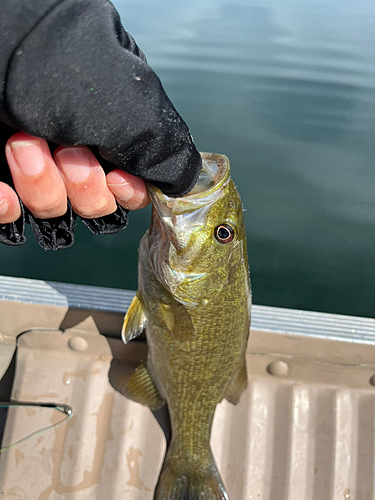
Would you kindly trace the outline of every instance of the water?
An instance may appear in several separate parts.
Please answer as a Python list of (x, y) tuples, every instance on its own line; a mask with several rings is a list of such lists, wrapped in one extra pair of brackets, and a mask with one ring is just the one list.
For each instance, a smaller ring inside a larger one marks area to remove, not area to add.
[[(254, 303), (374, 317), (375, 258), (375, 3), (369, 1), (269, 0), (226, 1), (214, 0), (184, 2), (143, 0), (134, 1), (114, 0), (124, 24), (147, 55), (150, 64), (160, 77), (171, 99), (188, 124), (200, 150), (227, 154), (231, 161), (233, 177), (243, 198), (248, 238)], [(0, 247), (0, 274), (135, 289), (137, 249), (139, 240), (149, 224), (149, 209), (132, 214), (128, 229), (118, 235), (94, 237), (81, 224), (77, 231), (77, 242), (72, 249), (55, 253), (44, 253), (31, 238), (19, 249)]]

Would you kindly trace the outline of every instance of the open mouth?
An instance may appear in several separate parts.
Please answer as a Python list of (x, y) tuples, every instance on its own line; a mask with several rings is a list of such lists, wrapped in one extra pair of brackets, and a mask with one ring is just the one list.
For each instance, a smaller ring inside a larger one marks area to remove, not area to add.
[(228, 181), (230, 174), (229, 160), (226, 156), (212, 153), (201, 153), (202, 159), (202, 170), (194, 187), (189, 193), (182, 197), (178, 198), (174, 198), (164, 194), (161, 190), (151, 185), (149, 191), (152, 202), (157, 210), (164, 216), (171, 216), (184, 214), (213, 203), (221, 196), (221, 187)]
[(217, 174), (218, 168), (217, 164), (213, 162), (209, 162), (202, 158), (202, 168), (197, 181), (193, 188), (186, 196), (194, 195), (208, 190), (215, 185), (215, 175)]
[(184, 198), (211, 191), (222, 179), (225, 175), (228, 169), (227, 157), (221, 155), (206, 153), (201, 153), (202, 159), (202, 168), (200, 174), (196, 183), (192, 190), (183, 197)]

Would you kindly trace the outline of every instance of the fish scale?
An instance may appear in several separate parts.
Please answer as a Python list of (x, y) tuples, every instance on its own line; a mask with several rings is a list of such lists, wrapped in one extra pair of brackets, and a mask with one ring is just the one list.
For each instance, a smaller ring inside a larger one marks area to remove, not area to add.
[(126, 342), (138, 335), (145, 326), (148, 345), (148, 362), (135, 372), (129, 380), (125, 392), (129, 398), (155, 408), (166, 402), (171, 417), (172, 437), (155, 492), (154, 500), (228, 500), (228, 496), (212, 455), (210, 444), (211, 429), (216, 406), (224, 397), (236, 404), (247, 384), (245, 353), (249, 331), (251, 299), (242, 203), (231, 178), (228, 159), (222, 155), (203, 154), (203, 171), (192, 193), (180, 199), (172, 199), (150, 185), (149, 191), (153, 204), (151, 227), (140, 242), (139, 257), (138, 290), (125, 318), (122, 336)]

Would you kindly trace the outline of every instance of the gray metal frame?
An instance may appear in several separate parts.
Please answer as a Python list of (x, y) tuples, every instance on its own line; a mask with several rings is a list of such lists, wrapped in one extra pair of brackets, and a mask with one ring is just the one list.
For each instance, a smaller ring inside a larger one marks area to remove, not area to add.
[[(62, 328), (71, 326), (80, 319), (92, 315), (102, 335), (119, 338), (123, 317), (129, 306), (134, 295), (133, 291), (82, 285), (42, 281), (29, 279), (0, 276), (0, 300), (22, 304), (32, 304), (57, 307), (69, 312), (62, 323)], [(284, 333), (364, 344), (375, 344), (375, 319), (331, 314), (254, 305), (252, 309), (252, 317), (251, 328), (254, 330)], [(23, 314), (27, 314), (28, 310), (23, 308)]]

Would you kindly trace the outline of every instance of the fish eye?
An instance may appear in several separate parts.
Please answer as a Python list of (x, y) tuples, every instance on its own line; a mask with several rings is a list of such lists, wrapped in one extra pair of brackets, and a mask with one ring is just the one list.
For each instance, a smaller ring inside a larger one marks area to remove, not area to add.
[(221, 243), (227, 243), (231, 242), (234, 238), (234, 230), (230, 225), (226, 224), (221, 224), (215, 228), (214, 235), (217, 240)]

